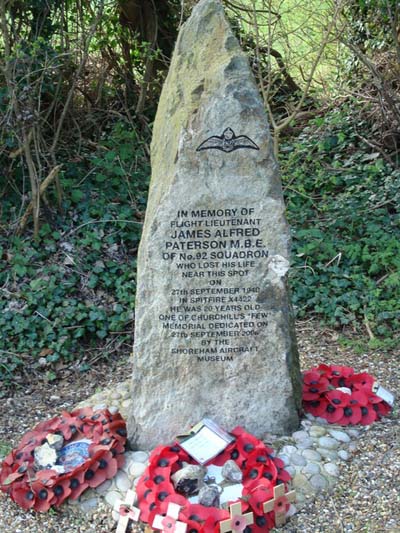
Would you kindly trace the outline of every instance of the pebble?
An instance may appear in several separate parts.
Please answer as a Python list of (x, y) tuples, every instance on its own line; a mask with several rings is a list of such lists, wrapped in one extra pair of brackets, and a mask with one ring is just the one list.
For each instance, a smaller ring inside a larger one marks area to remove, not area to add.
[(279, 454), (277, 457), (282, 460), (285, 466), (290, 464), (290, 460), (288, 455), (284, 454)]
[(319, 443), (320, 447), (333, 450), (338, 448), (339, 444), (337, 440), (331, 437), (325, 436), (324, 436), (319, 439)]
[(141, 463), (136, 462), (132, 463), (130, 467), (129, 472), (132, 478), (138, 478), (143, 475), (146, 469), (146, 465), (142, 463)]
[(307, 475), (307, 474), (310, 475), (319, 474), (320, 472), (320, 467), (318, 464), (310, 462), (302, 469), (302, 472)]
[(145, 452), (141, 451), (135, 451), (137, 452), (132, 452), (131, 457), (134, 462), (145, 463), (146, 463), (149, 457), (149, 454)]
[(321, 454), (318, 452), (312, 449), (307, 449), (302, 452), (303, 457), (309, 461), (315, 461), (320, 462), (321, 460)]
[(316, 417), (315, 421), (316, 421), (317, 424), (323, 425), (327, 425), (328, 423), (326, 419), (320, 417)]
[(296, 446), (289, 445), (285, 445), (282, 449), (281, 452), (283, 455), (287, 455), (289, 456), (292, 454), (297, 452), (297, 450)]
[(334, 477), (338, 477), (339, 475), (339, 469), (337, 465), (333, 463), (328, 463), (324, 465), (324, 467), (325, 471), (330, 475)]
[(338, 453), (339, 458), (346, 461), (349, 460), (350, 455), (349, 454), (346, 450), (339, 450)]
[(307, 464), (307, 462), (305, 458), (301, 455), (297, 453), (293, 453), (290, 458), (290, 462), (296, 466), (303, 466)]
[(296, 441), (300, 442), (304, 440), (309, 438), (308, 432), (306, 431), (297, 431), (293, 433), (292, 438)]
[(113, 508), (118, 501), (121, 500), (121, 495), (119, 492), (115, 491), (111, 491), (107, 493), (105, 497), (106, 502)]
[(357, 438), (361, 435), (360, 434), (359, 430), (358, 430), (351, 428), (352, 429), (348, 429), (348, 433), (351, 437), (355, 438)]
[(105, 481), (95, 489), (98, 494), (102, 495), (104, 494), (111, 488), (113, 484), (112, 480), (107, 480)]
[(120, 407), (113, 405), (109, 407), (109, 411), (112, 415), (117, 413), (119, 412), (119, 408)]
[(94, 511), (97, 507), (99, 502), (99, 498), (91, 498), (79, 503), (83, 512), (85, 513), (89, 513)]
[(296, 468), (290, 465), (289, 466), (285, 466), (285, 470), (289, 473), (292, 478), (295, 476), (296, 472)]
[(332, 429), (327, 431), (329, 432), (329, 434), (335, 439), (338, 441), (345, 443), (349, 443), (351, 439), (348, 434), (343, 431)]
[(338, 453), (334, 450), (322, 448), (317, 448), (317, 452), (319, 452), (322, 456), (331, 460), (334, 460), (338, 458)]
[(304, 488), (304, 487), (310, 485), (306, 476), (300, 473), (297, 473), (292, 480), (292, 484), (295, 489)]
[(326, 429), (320, 426), (314, 425), (312, 425), (310, 429), (310, 435), (311, 437), (318, 438), (324, 436), (326, 433)]
[(297, 442), (297, 445), (298, 449), (303, 449), (312, 448), (312, 447), (314, 443), (313, 439), (309, 437), (307, 437), (307, 438), (300, 442)]
[(314, 474), (310, 479), (310, 483), (313, 488), (317, 491), (320, 491), (326, 489), (328, 485), (328, 481), (320, 474)]
[(126, 473), (121, 470), (117, 472), (117, 474), (115, 478), (114, 477), (116, 487), (122, 492), (126, 492), (130, 487), (131, 489), (131, 481)]
[(107, 409), (107, 405), (104, 403), (99, 403), (101, 404), (97, 404), (93, 406), (93, 409), (94, 411), (103, 410)]

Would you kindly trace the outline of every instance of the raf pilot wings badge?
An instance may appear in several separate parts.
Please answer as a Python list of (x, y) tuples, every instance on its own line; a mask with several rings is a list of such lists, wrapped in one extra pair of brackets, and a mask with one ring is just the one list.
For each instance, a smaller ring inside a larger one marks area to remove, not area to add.
[(245, 148), (259, 150), (259, 147), (248, 136), (244, 135), (236, 136), (234, 132), (231, 128), (226, 128), (223, 132), (221, 136), (212, 136), (207, 139), (200, 144), (196, 150), (197, 151), (201, 151), (205, 150), (214, 149), (222, 151), (228, 153), (236, 150), (241, 148)]

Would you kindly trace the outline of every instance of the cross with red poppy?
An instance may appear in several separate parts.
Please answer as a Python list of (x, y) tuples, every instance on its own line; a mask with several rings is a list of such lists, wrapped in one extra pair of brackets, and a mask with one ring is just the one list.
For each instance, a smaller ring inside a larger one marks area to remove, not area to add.
[(254, 523), (254, 519), (252, 511), (243, 515), (242, 512), (242, 507), (240, 502), (236, 502), (230, 506), (230, 513), (231, 517), (228, 519), (220, 522), (220, 533), (237, 532), (243, 532), (246, 527)]
[(160, 515), (156, 515), (153, 522), (152, 527), (162, 531), (162, 533), (185, 533), (187, 529), (187, 524), (179, 521), (178, 520), (180, 509), (181, 508), (178, 504), (172, 503), (169, 503), (166, 516)]
[(285, 488), (284, 484), (279, 484), (274, 487), (274, 497), (269, 501), (264, 503), (263, 509), (265, 514), (274, 510), (275, 522), (276, 526), (284, 525), (286, 521), (286, 505), (295, 501), (296, 497), (296, 492), (293, 490), (285, 494)]
[(139, 509), (133, 506), (135, 499), (136, 495), (134, 491), (128, 489), (124, 502), (120, 501), (116, 504), (116, 509), (120, 514), (120, 516), (117, 528), (116, 533), (125, 533), (128, 526), (130, 520), (137, 522), (139, 518), (140, 513)]

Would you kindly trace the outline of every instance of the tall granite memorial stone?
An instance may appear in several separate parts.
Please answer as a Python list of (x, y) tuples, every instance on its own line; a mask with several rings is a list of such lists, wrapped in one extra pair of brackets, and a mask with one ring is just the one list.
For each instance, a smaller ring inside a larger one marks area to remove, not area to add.
[(228, 429), (240, 424), (258, 437), (267, 432), (282, 434), (297, 428), (300, 403), (300, 374), (286, 280), (289, 266), (289, 230), (285, 219), (281, 185), (263, 105), (246, 58), (231, 30), (219, 0), (200, 0), (180, 32), (160, 101), (154, 127), (151, 151), (152, 175), (148, 205), (139, 253), (133, 378), (132, 391), (133, 407), (128, 424), (130, 442), (141, 448), (149, 448), (168, 441), (204, 417), (210, 417)]

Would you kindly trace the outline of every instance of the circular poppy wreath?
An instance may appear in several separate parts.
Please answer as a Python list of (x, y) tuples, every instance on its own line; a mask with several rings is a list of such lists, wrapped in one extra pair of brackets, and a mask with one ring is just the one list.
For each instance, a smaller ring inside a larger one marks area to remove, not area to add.
[[(176, 443), (171, 446), (159, 446), (151, 454), (148, 467), (140, 479), (136, 488), (138, 499), (138, 505), (141, 512), (140, 519), (151, 525), (157, 515), (167, 515), (168, 503), (174, 503), (181, 506), (178, 520), (187, 524), (187, 533), (220, 533), (220, 522), (230, 518), (230, 514), (227, 510), (214, 507), (207, 507), (200, 504), (193, 504), (184, 496), (176, 492), (170, 477), (181, 468), (184, 462), (191, 464), (198, 464)], [(265, 514), (262, 505), (273, 497), (273, 489), (275, 485), (288, 482), (291, 478), (288, 472), (283, 469), (284, 462), (275, 456), (273, 450), (252, 435), (244, 431), (241, 427), (237, 427), (230, 433), (236, 438), (228, 447), (215, 458), (205, 465), (223, 466), (227, 460), (234, 460), (243, 472), (243, 489), (240, 501), (242, 505), (242, 512), (254, 512), (254, 524), (248, 526), (243, 529), (244, 533), (266, 533), (275, 526), (274, 511)]]
[[(124, 466), (124, 452), (127, 432), (125, 422), (119, 413), (113, 415), (107, 410), (98, 410), (94, 412), (92, 408), (86, 407), (69, 412), (63, 411), (61, 416), (39, 423), (36, 427), (25, 434), (17, 447), (3, 460), (0, 473), (0, 489), (8, 494), (22, 508), (45, 512), (52, 506), (60, 506), (66, 498), (76, 499), (89, 487), (95, 488), (106, 480), (114, 477), (119, 467)], [(81, 464), (69, 472), (61, 474), (51, 469), (35, 470), (34, 465), (34, 452), (36, 448), (46, 442), (46, 437), (50, 434), (58, 434), (63, 436), (66, 444), (84, 438), (92, 441), (88, 449), (89, 457)]]
[(305, 372), (303, 376), (303, 406), (305, 411), (325, 419), (330, 423), (335, 423), (341, 425), (359, 424), (368, 425), (390, 412), (391, 406), (373, 392), (374, 377), (367, 373), (355, 374), (353, 368), (344, 366), (326, 365), (322, 364), (317, 367)]

